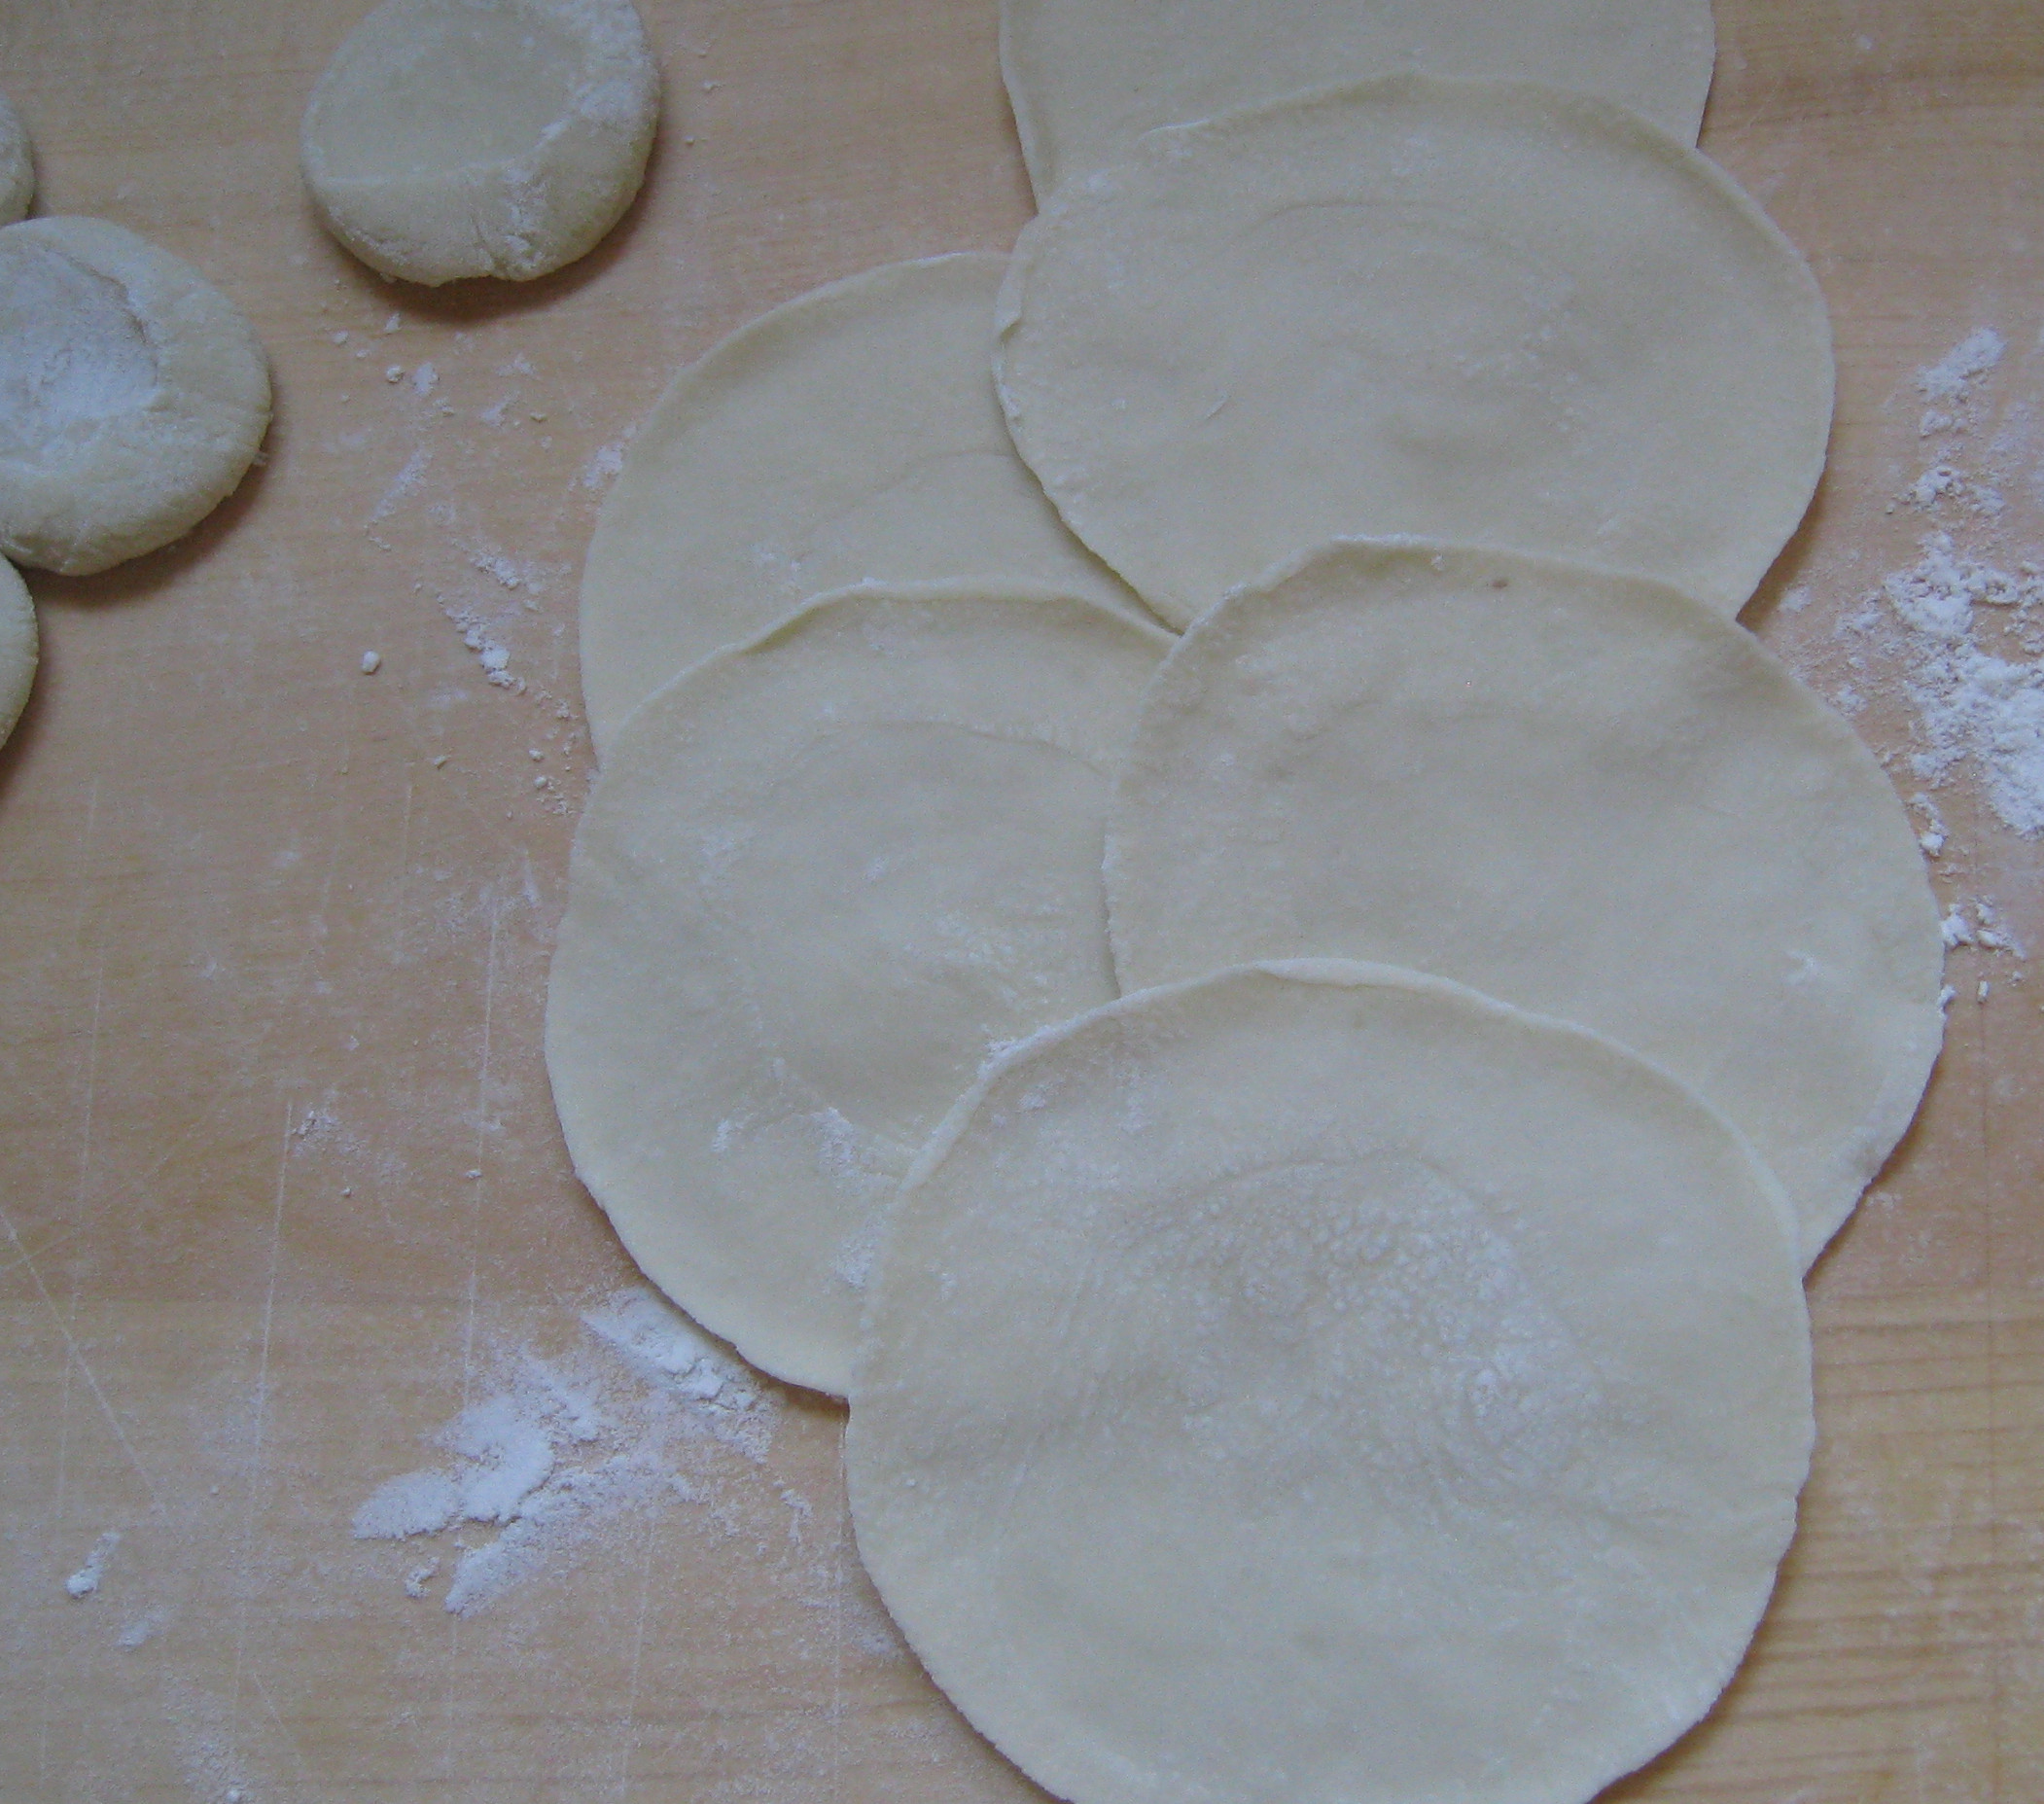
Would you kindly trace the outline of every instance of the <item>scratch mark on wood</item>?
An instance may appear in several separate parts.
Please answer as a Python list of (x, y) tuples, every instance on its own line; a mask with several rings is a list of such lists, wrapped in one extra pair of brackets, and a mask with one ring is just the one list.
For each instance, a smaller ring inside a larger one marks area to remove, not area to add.
[(240, 1589), (228, 1725), (229, 1766), (238, 1754), (242, 1681), (246, 1669), (245, 1653), (255, 1582), (253, 1560), (268, 1395), (268, 1364), (281, 1247), (281, 1225), (284, 1213), (296, 1105), (295, 1100), (286, 1100), (273, 1202), (266, 1289), (261, 1318), (260, 1346), (238, 1576)]
[[(47, 1538), (53, 1545), (62, 1526), (67, 1480), (71, 1397), (75, 1361), (67, 1354), (63, 1363), (58, 1419), (58, 1440), (55, 1477)], [(39, 1707), (38, 1741), (38, 1792), (49, 1796), (48, 1750), (53, 1693), (57, 1681), (59, 1662), (53, 1658), (47, 1663)], [(75, 1321), (77, 1287), (74, 1279), (69, 1304), (71, 1316)]]
[(631, 1771), (636, 1739), (636, 1707), (652, 1587), (651, 1580), (659, 1511), (656, 1502), (648, 1511), (639, 1583), (639, 1593), (626, 1703), (619, 1730), (619, 1770), (617, 1794), (621, 1804), (628, 1799), (631, 1786)]

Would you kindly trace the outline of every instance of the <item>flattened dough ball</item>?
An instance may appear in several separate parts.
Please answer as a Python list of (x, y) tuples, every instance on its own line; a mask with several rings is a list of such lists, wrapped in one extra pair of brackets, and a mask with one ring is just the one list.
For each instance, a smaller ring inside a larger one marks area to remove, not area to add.
[(19, 116), (4, 94), (0, 94), (0, 227), (25, 217), (33, 196), (35, 182), (31, 145)]
[(1713, 163), (1616, 105), (1530, 85), (1396, 78), (1302, 96), (1145, 135), (1120, 162), (1061, 188), (1020, 236), (1002, 305), (1001, 389), (1018, 447), (1073, 529), (1174, 625), (1185, 625), (1231, 588), (1333, 537), (1404, 535), (1529, 550), (1658, 578), (1736, 615), (1803, 514), (1825, 459), (1833, 382), (1828, 318), (1813, 276), (1788, 241)]
[(1433, 76), (1523, 79), (1597, 95), (1629, 107), (1688, 144), (1697, 138), (1714, 63), (1715, 33), (1708, 0), (1002, 0), (1002, 64), (1033, 187), (1041, 198), (1070, 177), (1111, 161), (1141, 131), (1322, 86), (1410, 71)]
[(860, 1553), (917, 1653), (973, 1723), (1045, 1787), (1079, 1804), (1578, 1804), (1668, 1745), (1710, 1707), (1747, 1644), (1791, 1534), (1813, 1436), (1808, 1323), (1778, 1185), (1719, 1117), (1669, 1078), (1602, 1040), (1410, 973), (1321, 963), (1236, 971), (1130, 998), (1039, 1037), (995, 1065), (918, 1158), (882, 1245), (852, 1399), (846, 1465)]
[(38, 662), (39, 636), (32, 599), (13, 565), (0, 559), (0, 745), (5, 743), (27, 702)]
[(991, 380), (993, 310), (1007, 259), (970, 252), (877, 267), (796, 298), (738, 330), (675, 377), (633, 442), (601, 512), (586, 560), (581, 602), (581, 684), (598, 751), (637, 701), (710, 652), (755, 635), (809, 597), (863, 582), (969, 581), (1044, 585), (1150, 618), (1129, 590), (1069, 533), (1012, 446)]
[(1331, 547), (1269, 585), (1235, 594), (1184, 638), (1148, 691), (1110, 819), (1107, 877), (1118, 978), (1133, 989), (1256, 958), (1341, 955), (1432, 971), (1522, 1007), (1584, 1024), (1658, 1062), (1703, 1094), (1747, 1136), (1795, 1200), (1804, 1260), (1815, 1259), (1909, 1124), (1941, 1043), (1942, 936), (1921, 851), (1886, 776), (1852, 731), (1735, 623), (1659, 584), (1493, 552), (1354, 545)]
[(69, 574), (93, 573), (177, 539), (233, 490), (255, 456), (270, 418), (270, 386), (263, 348), (242, 311), (188, 264), (116, 225), (84, 218), (41, 218), (0, 228), (0, 550), (17, 562)]
[(1083, 600), (933, 585), (825, 598), (748, 645), (715, 654), (648, 699), (615, 735), (581, 828), (548, 991), (546, 1051), (574, 1164), (647, 1274), (699, 1322), (776, 1376), (840, 1395), (847, 1385), (864, 1275), (879, 1214), (919, 1147), (990, 1050), (1112, 996), (1099, 868), (1107, 798), (1141, 692), (1171, 637)]
[(624, 212), (640, 186), (658, 113), (658, 75), (631, 0), (386, 0), (345, 38), (313, 92), (301, 127), (301, 170), (330, 230), (354, 254), (382, 273), (428, 285), (477, 275), (528, 280), (557, 268), (590, 250)]

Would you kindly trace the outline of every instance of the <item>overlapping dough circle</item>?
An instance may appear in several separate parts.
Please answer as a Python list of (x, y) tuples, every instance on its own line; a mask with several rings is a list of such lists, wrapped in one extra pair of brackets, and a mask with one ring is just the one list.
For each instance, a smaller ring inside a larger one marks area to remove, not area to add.
[(1073, 529), (1175, 626), (1189, 622), (1230, 588), (1332, 537), (1404, 534), (1520, 549), (1657, 577), (1736, 614), (1803, 514), (1823, 464), (1832, 402), (1830, 329), (1815, 282), (1791, 245), (1713, 163), (1617, 106), (1529, 85), (1399, 77), (1304, 95), (1146, 134), (1118, 162), (1061, 189), (1021, 235), (1003, 298), (999, 383), (1017, 445)]
[(28, 699), (39, 658), (39, 633), (32, 599), (14, 566), (0, 559), (0, 745), (5, 743)]
[(1088, 1804), (1296, 1799), (1299, 1804), (1577, 1804), (1664, 1747), (1706, 1711), (1741, 1657), (1789, 1539), (1812, 1437), (1808, 1323), (1779, 1186), (1739, 1139), (1687, 1090), (1605, 1041), (1410, 973), (1319, 963), (1234, 972), (1128, 998), (1015, 1049), (955, 1110), (910, 1175), (882, 1247), (853, 1395), (847, 1471), (861, 1555), (919, 1655), (976, 1726), (1050, 1791)]
[(1412, 966), (1607, 1034), (1692, 1083), (1750, 1138), (1796, 1202), (1805, 1259), (1814, 1259), (1909, 1124), (1941, 1042), (1942, 938), (1920, 850), (1889, 782), (1858, 738), (1743, 630), (1682, 595), (1650, 584), (1498, 553), (1353, 545), (1329, 548), (1268, 585), (1233, 596), (1183, 639), (1148, 692), (1110, 822), (1108, 880), (1117, 976), (1130, 989), (1253, 958), (1333, 954)]
[(1707, 0), (1002, 0), (1002, 63), (1033, 186), (1041, 197), (1074, 174), (1100, 166), (1142, 131), (1343, 80), (1367, 79), (1408, 70), (1437, 76), (1533, 80), (1624, 104), (1687, 143), (1696, 139), (1714, 64), (1714, 27)]
[(1017, 1039), (1112, 996), (1100, 872), (1105, 807), (1141, 690), (1171, 637), (1081, 599), (928, 584), (824, 599), (748, 645), (716, 654), (647, 701), (616, 734), (579, 832), (548, 994), (546, 1052), (556, 1102), (576, 1166), (644, 1271), (696, 1319), (777, 1377), (840, 1394), (847, 1385), (864, 1268), (878, 1216), (916, 1150), (996, 1043)]
[(1150, 618), (1120, 582), (1070, 535), (1012, 447), (990, 378), (993, 309), (1006, 259), (968, 253), (878, 267), (802, 296), (741, 328), (675, 378), (631, 446), (599, 518), (582, 578), (581, 624), (583, 689), (593, 735), (600, 749), (634, 703), (699, 657), (760, 630), (807, 597), (862, 582), (972, 581), (1044, 585)]

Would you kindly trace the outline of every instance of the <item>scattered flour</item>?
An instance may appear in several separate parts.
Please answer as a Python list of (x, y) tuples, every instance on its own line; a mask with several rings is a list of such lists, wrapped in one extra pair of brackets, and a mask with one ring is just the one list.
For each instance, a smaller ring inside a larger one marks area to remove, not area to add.
[(122, 1539), (119, 1531), (110, 1530), (100, 1536), (93, 1545), (84, 1565), (65, 1579), (65, 1590), (73, 1599), (84, 1600), (97, 1592), (103, 1576), (106, 1563)]
[[(701, 1504), (707, 1493), (687, 1468), (730, 1452), (756, 1465), (764, 1461), (777, 1404), (756, 1374), (650, 1291), (627, 1288), (580, 1318), (588, 1339), (574, 1357), (549, 1362), (525, 1349), (509, 1362), (504, 1387), (461, 1412), (432, 1437), (451, 1459), (393, 1477), (377, 1488), (356, 1510), (351, 1527), (359, 1539), (404, 1539), (474, 1523), (502, 1530), (488, 1540), (458, 1539), (443, 1607), (461, 1616), (482, 1609), (522, 1580), (583, 1544), (619, 1514), (671, 1499)], [(403, 1588), (423, 1598), (441, 1567), (438, 1558), (407, 1571)], [(806, 1515), (808, 1504), (789, 1493), (789, 1508)]]

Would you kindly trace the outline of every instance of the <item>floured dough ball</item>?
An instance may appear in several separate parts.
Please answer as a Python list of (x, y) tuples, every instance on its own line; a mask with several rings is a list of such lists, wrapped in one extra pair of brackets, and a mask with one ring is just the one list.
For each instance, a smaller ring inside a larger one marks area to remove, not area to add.
[(882, 1241), (855, 1381), (845, 1458), (859, 1551), (917, 1654), (972, 1723), (1042, 1786), (1076, 1804), (1579, 1804), (1666, 1747), (1709, 1709), (1745, 1648), (1789, 1540), (1813, 1438), (1810, 1330), (1779, 1185), (1741, 1140), (1687, 1089), (1603, 1040), (1414, 973), (1321, 962), (1228, 972), (1130, 998), (1039, 1036), (995, 1063), (917, 1159)]
[(1393, 77), (1151, 131), (1117, 162), (1060, 188), (1020, 236), (1004, 298), (999, 381), (1018, 448), (1071, 526), (1170, 623), (1183, 626), (1236, 585), (1333, 537), (1407, 535), (1532, 551), (1659, 578), (1736, 615), (1803, 515), (1823, 465), (1832, 403), (1831, 338), (1821, 295), (1797, 251), (1715, 164), (1619, 106), (1533, 85)]
[(1110, 161), (1141, 131), (1328, 84), (1410, 71), (1437, 76), (1528, 79), (1623, 103), (1687, 143), (1696, 140), (1714, 65), (1715, 33), (1709, 0), (1002, 0), (1002, 64), (1032, 183), (1040, 198), (1067, 179)]
[(180, 537), (234, 489), (258, 450), (270, 416), (270, 385), (263, 349), (241, 310), (185, 262), (112, 223), (79, 218), (45, 218), (0, 228), (0, 550), (18, 562), (69, 574), (93, 573)]
[(6, 741), (27, 702), (38, 661), (39, 636), (32, 599), (13, 565), (0, 560), (0, 744)]
[(35, 181), (31, 147), (24, 127), (18, 114), (4, 94), (0, 94), (0, 227), (20, 220), (27, 212), (34, 194)]
[(581, 591), (581, 678), (592, 736), (601, 754), (629, 709), (668, 679), (719, 648), (753, 636), (810, 597), (863, 582), (969, 581), (1044, 585), (1151, 619), (1132, 593), (1069, 532), (1013, 448), (992, 383), (993, 311), (1007, 258), (968, 253), (879, 266), (797, 297), (739, 329), (676, 376), (632, 442), (595, 526)]
[(574, 1165), (645, 1272), (698, 1321), (774, 1375), (831, 1393), (845, 1390), (877, 1220), (912, 1156), (995, 1044), (1015, 1040), (1112, 996), (1099, 862), (1109, 795), (1142, 690), (1172, 641), (1166, 632), (1076, 598), (930, 584), (826, 597), (750, 643), (710, 656), (645, 701), (614, 734), (574, 845), (570, 898), (548, 981), (546, 1057)]
[(1131, 989), (1251, 959), (1337, 955), (1431, 971), (1530, 1009), (1582, 1023), (1652, 1059), (1697, 1089), (1753, 1143), (1796, 1203), (1802, 1257), (1814, 1260), (1912, 1120), (1942, 1040), (1942, 933), (1920, 847), (1888, 778), (1857, 736), (1744, 630), (1684, 595), (1653, 584), (1496, 552), (1347, 544), (1326, 548), (1266, 585), (1238, 591), (1186, 635), (1148, 690), (1110, 818), (1106, 867), (1118, 980)]
[(520, 281), (545, 274), (586, 253), (617, 221), (636, 195), (652, 144), (658, 108), (658, 76), (640, 20), (629, 0), (386, 0), (344, 40), (311, 95), (301, 129), (301, 169), (330, 229), (357, 257), (386, 274), (429, 285), (487, 274)]

